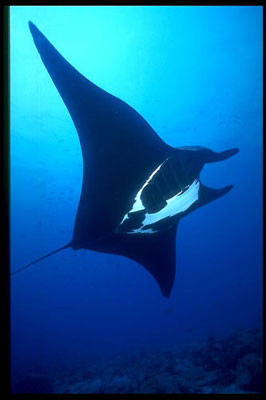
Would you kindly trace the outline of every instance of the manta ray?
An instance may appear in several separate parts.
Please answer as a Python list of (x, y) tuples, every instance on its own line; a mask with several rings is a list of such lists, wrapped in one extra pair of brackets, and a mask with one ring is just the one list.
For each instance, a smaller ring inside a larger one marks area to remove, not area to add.
[(102, 89), (86, 78), (69, 63), (56, 49), (32, 22), (28, 24), (37, 50), (71, 117), (79, 137), (83, 161), (83, 175), (82, 188), (74, 225), (72, 240), (65, 245), (26, 265), (13, 273), (14, 274), (57, 252), (67, 248), (75, 250), (84, 249), (119, 255), (133, 260), (142, 266), (151, 274), (158, 284), (164, 297), (169, 297), (174, 283), (176, 264), (176, 233), (180, 219), (200, 207), (226, 194), (232, 189), (232, 185), (219, 189), (209, 188), (202, 183), (199, 176), (204, 164), (225, 160), (238, 152), (237, 147), (219, 153), (200, 146), (190, 146), (174, 148), (163, 141), (144, 118), (133, 108), (125, 102)]

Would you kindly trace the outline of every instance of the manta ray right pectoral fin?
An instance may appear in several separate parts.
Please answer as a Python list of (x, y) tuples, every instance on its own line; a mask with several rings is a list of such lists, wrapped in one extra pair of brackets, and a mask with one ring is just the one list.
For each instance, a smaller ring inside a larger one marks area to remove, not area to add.
[(164, 297), (169, 297), (173, 286), (176, 268), (176, 241), (177, 221), (169, 229), (157, 233), (128, 235), (121, 239), (118, 254), (121, 254), (137, 262), (141, 265), (151, 274), (158, 284)]

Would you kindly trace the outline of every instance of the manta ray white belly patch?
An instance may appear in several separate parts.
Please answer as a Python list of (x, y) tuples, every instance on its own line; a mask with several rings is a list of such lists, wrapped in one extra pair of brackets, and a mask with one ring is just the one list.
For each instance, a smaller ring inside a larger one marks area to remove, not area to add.
[[(158, 222), (170, 217), (176, 216), (176, 215), (185, 211), (198, 200), (200, 183), (198, 179), (196, 179), (189, 185), (170, 198), (166, 200), (166, 205), (158, 211), (153, 213), (148, 213), (141, 199), (141, 196), (144, 188), (151, 182), (153, 178), (158, 172), (162, 166), (167, 160), (166, 160), (156, 168), (138, 192), (135, 198), (135, 201), (132, 208), (124, 217), (120, 224), (120, 228), (124, 224), (128, 223), (131, 218), (133, 225), (124, 233), (129, 234), (134, 234), (139, 233), (146, 234), (150, 234), (158, 232), (153, 225)], [(141, 221), (139, 221), (138, 213), (142, 211)], [(134, 221), (134, 215), (137, 222), (137, 227)]]

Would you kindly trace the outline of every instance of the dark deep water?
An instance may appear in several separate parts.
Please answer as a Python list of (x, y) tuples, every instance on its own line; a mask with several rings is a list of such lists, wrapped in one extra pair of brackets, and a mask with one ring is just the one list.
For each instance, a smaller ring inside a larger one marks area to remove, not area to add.
[(262, 266), (262, 7), (14, 7), (10, 8), (11, 104), (11, 271), (70, 241), (81, 188), (82, 162), (79, 142), (73, 123), (36, 50), (28, 26), (28, 20), (33, 21), (68, 61), (91, 81), (130, 104), (147, 120), (164, 141), (173, 146), (201, 145), (220, 151), (237, 146), (241, 152), (227, 161), (205, 166), (201, 174), (201, 181), (208, 186), (220, 188), (233, 183), (234, 189), (222, 198), (203, 207), (180, 221), (177, 234), (177, 269), (174, 287), (169, 299), (164, 298), (152, 276), (135, 262), (122, 257), (88, 251), (67, 249), (11, 278), (11, 361), (13, 390), (19, 392), (32, 391), (80, 393), (103, 392), (153, 392), (186, 393), (261, 392)]

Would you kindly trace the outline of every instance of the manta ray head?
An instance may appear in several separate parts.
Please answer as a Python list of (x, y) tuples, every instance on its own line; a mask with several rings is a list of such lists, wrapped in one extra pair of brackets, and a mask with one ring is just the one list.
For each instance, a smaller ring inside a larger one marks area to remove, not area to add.
[(232, 185), (219, 189), (208, 188), (200, 182), (200, 173), (205, 163), (208, 163), (225, 160), (238, 152), (236, 148), (217, 153), (207, 148), (198, 146), (177, 147), (174, 152), (156, 167), (139, 188), (133, 199), (132, 206), (123, 218), (116, 230), (117, 233), (132, 234), (155, 234), (167, 229), (174, 224), (181, 218), (197, 208), (222, 196), (232, 189)]

